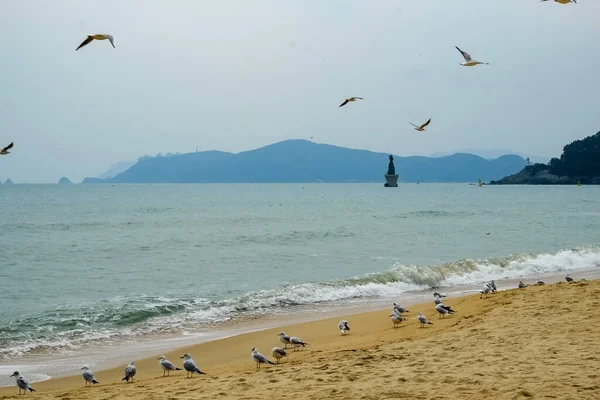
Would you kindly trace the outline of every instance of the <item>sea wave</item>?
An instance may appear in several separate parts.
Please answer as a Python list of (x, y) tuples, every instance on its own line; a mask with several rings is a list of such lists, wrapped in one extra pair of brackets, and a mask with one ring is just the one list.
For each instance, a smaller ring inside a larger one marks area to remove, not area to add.
[(274, 289), (244, 293), (234, 292), (222, 294), (220, 300), (182, 296), (121, 296), (92, 303), (64, 305), (38, 315), (29, 315), (13, 321), (0, 321), (0, 358), (8, 359), (26, 354), (76, 350), (84, 346), (100, 342), (119, 342), (131, 340), (147, 335), (178, 334), (235, 318), (284, 313), (289, 314), (294, 307), (378, 297), (383, 298), (396, 296), (403, 293), (436, 287), (478, 284), (485, 280), (533, 276), (562, 271), (600, 267), (600, 245), (565, 250), (554, 253), (532, 254), (514, 254), (509, 256), (480, 259), (468, 259), (428, 266), (408, 265), (397, 263), (387, 271), (327, 282), (313, 282), (294, 285), (283, 285)]

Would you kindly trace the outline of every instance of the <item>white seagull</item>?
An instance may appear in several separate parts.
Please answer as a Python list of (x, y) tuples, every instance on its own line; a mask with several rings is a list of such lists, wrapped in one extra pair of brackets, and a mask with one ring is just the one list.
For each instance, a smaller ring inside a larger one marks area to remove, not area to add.
[(404, 313), (409, 313), (410, 311), (404, 308), (396, 303), (393, 303), (394, 309), (394, 310), (398, 310), (396, 311), (401, 314)]
[(252, 358), (257, 365), (257, 369), (260, 368), (260, 364), (269, 364), (274, 365), (274, 363), (267, 359), (265, 356), (258, 352), (257, 348), (253, 348), (252, 351)]
[(280, 359), (287, 356), (287, 352), (282, 348), (278, 347), (273, 347), (271, 351), (271, 355), (277, 360), (277, 363), (279, 363)]
[(395, 328), (401, 323), (404, 319), (398, 311), (397, 309), (394, 309), (393, 313), (390, 316)]
[(431, 121), (431, 117), (427, 122), (419, 126), (416, 125), (410, 122), (408, 123), (415, 127), (415, 130), (419, 131), (423, 131), (426, 129), (424, 129)]
[(345, 332), (350, 330), (350, 328), (347, 320), (343, 320), (338, 323), (338, 327), (343, 335), (344, 335), (347, 333)]
[(167, 360), (166, 356), (162, 355), (162, 356), (158, 358), (160, 367), (163, 369), (163, 377), (166, 376), (164, 375), (169, 376), (170, 371), (174, 370), (178, 371), (182, 369), (175, 366), (168, 360)]
[(129, 383), (129, 381), (133, 382), (134, 381), (134, 377), (136, 373), (136, 369), (135, 362), (131, 361), (125, 369), (125, 377), (121, 379), (124, 380), (128, 383)]
[(482, 299), (484, 294), (485, 294), (486, 298), (489, 293), (490, 293), (491, 289), (490, 284), (486, 282), (483, 289), (480, 292), (480, 299)]
[(349, 102), (355, 102), (357, 100), (361, 100), (364, 98), (360, 97), (352, 97), (345, 99), (345, 101), (338, 107), (343, 107), (345, 105)]
[(294, 350), (299, 347), (304, 347), (309, 343), (306, 343), (299, 338), (297, 337), (290, 337), (290, 343), (294, 348)]
[(187, 353), (183, 356), (179, 358), (184, 359), (184, 365), (183, 363), (184, 368), (187, 372), (187, 376), (188, 378), (192, 377), (194, 373), (198, 374), (202, 374), (206, 375), (206, 373), (199, 370), (199, 369), (189, 353)]
[(487, 62), (483, 62), (472, 60), (471, 56), (466, 52), (462, 51), (461, 49), (456, 46), (455, 46), (458, 51), (462, 54), (465, 59), (465, 62), (464, 62), (459, 65), (466, 66), (475, 66), (479, 64), (483, 64), (488, 65), (490, 64)]
[(1, 151), (0, 149), (0, 155), (7, 155), (11, 153), (7, 150), (9, 150), (14, 146), (14, 142), (11, 142), (8, 146), (4, 147)]
[(419, 320), (421, 327), (423, 327), (427, 324), (429, 325), (433, 325), (433, 323), (429, 322), (425, 316), (420, 312), (418, 313), (417, 319)]
[(434, 298), (434, 303), (437, 305), (442, 303), (442, 299), (440, 297), (436, 296)]
[(441, 315), (438, 317), (442, 318), (446, 315), (452, 314), (455, 312), (450, 306), (446, 306), (441, 303), (436, 305), (436, 311)]
[(29, 385), (29, 384), (27, 380), (17, 371), (15, 371), (11, 376), (11, 377), (15, 377), (16, 383), (19, 389), (19, 396), (21, 393), (22, 390), (24, 395), (27, 391), (34, 392), (36, 391)]
[(290, 344), (290, 339), (291, 337), (287, 335), (286, 336), (284, 332), (282, 332), (278, 334), (279, 338), (282, 343), (284, 343), (285, 347), (283, 348), (287, 348), (287, 345)]
[(93, 373), (89, 368), (88, 366), (84, 366), (83, 368), (82, 366), (82, 376), (85, 381), (85, 383), (86, 387), (91, 386), (94, 384), (99, 384), (99, 383), (95, 378), (94, 374)]
[(76, 51), (92, 42), (94, 40), (104, 40), (108, 39), (112, 46), (115, 48), (113, 36), (108, 34), (88, 34), (86, 39), (77, 47)]

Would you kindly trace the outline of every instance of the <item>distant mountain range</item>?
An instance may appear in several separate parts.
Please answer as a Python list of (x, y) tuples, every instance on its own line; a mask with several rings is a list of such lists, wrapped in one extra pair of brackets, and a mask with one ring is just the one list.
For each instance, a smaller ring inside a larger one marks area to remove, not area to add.
[(476, 155), (486, 159), (493, 159), (509, 154), (513, 154), (518, 155), (524, 158), (529, 157), (531, 163), (548, 163), (551, 157), (526, 155), (518, 152), (513, 151), (509, 149), (501, 149), (463, 149), (457, 150), (453, 152), (436, 152), (430, 155), (433, 157), (441, 157), (446, 156), (457, 153), (464, 153)]
[[(145, 156), (127, 170), (107, 179), (89, 178), (84, 179), (83, 183), (294, 183), (325, 182), (332, 183), (355, 182), (384, 182), (384, 175), (387, 171), (388, 154), (315, 143), (304, 140), (287, 140), (257, 149), (236, 154), (218, 151), (210, 151), (155, 157)], [(460, 153), (438, 158), (414, 156), (408, 157), (395, 157), (394, 162), (400, 182), (474, 182), (480, 179), (484, 181), (494, 180), (518, 172), (526, 165), (526, 161), (518, 155), (505, 155), (493, 160), (488, 160), (476, 155)]]

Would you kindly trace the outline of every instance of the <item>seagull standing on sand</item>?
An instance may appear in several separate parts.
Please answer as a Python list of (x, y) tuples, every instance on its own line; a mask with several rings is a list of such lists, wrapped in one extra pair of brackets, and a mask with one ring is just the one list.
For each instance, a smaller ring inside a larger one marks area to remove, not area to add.
[(489, 283), (490, 288), (492, 292), (492, 293), (496, 293), (497, 292), (497, 288), (494, 280), (491, 280)]
[(287, 348), (287, 345), (290, 344), (291, 344), (290, 339), (291, 337), (287, 335), (284, 335), (286, 334), (282, 332), (278, 334), (280, 341), (285, 344), (284, 348)]
[(257, 366), (257, 369), (260, 368), (260, 364), (269, 364), (274, 365), (274, 363), (269, 360), (264, 356), (260, 353), (258, 352), (256, 348), (252, 348), (252, 359), (256, 362)]
[(360, 97), (352, 97), (345, 99), (345, 101), (338, 107), (343, 107), (345, 105), (350, 102), (354, 102), (358, 100), (362, 100), (364, 98)]
[(444, 297), (448, 297), (445, 295), (441, 294), (437, 292), (434, 292), (433, 295), (435, 297), (443, 298)]
[(431, 121), (431, 117), (427, 122), (419, 126), (416, 125), (410, 122), (408, 122), (416, 128), (414, 129), (418, 131), (422, 131), (426, 130), (424, 129)]
[(433, 323), (429, 322), (425, 316), (420, 312), (418, 313), (417, 319), (419, 320), (421, 327), (423, 327), (427, 324), (429, 325), (433, 325)]
[(390, 315), (392, 321), (394, 325), (394, 328), (396, 328), (404, 319), (398, 311), (397, 309), (394, 309), (392, 315)]
[(175, 366), (168, 360), (167, 360), (166, 356), (162, 355), (162, 356), (158, 358), (160, 367), (163, 369), (163, 377), (166, 376), (164, 375), (169, 376), (170, 371), (174, 370), (175, 371), (181, 370), (182, 369)]
[(131, 381), (132, 383), (134, 380), (134, 375), (135, 377), (137, 371), (136, 370), (135, 362), (131, 361), (125, 369), (125, 377), (121, 379), (124, 380), (128, 383)]
[(393, 303), (394, 309), (395, 310), (397, 310), (399, 314), (405, 313), (409, 313), (410, 311), (402, 307), (396, 303)]
[(34, 392), (36, 391), (29, 385), (29, 384), (27, 380), (17, 371), (15, 371), (11, 376), (11, 377), (15, 377), (16, 383), (19, 389), (19, 395), (21, 395), (22, 390), (24, 395), (27, 391)]
[(436, 305), (436, 311), (440, 314), (439, 317), (440, 318), (444, 318), (446, 314), (447, 315), (453, 314), (455, 312), (450, 306), (446, 306), (441, 303)]
[(435, 296), (434, 299), (434, 303), (437, 305), (442, 303), (442, 299), (439, 297)]
[(523, 281), (519, 281), (518, 288), (520, 289), (528, 287), (530, 285), (525, 284)]
[(112, 46), (115, 48), (113, 36), (108, 34), (88, 34), (86, 39), (77, 47), (76, 51), (92, 42), (94, 40), (104, 40), (108, 39)]
[(287, 352), (282, 348), (278, 347), (274, 347), (271, 351), (271, 355), (277, 360), (277, 363), (279, 363), (280, 359), (287, 356)]
[(343, 320), (338, 323), (338, 327), (343, 335), (344, 335), (347, 333), (345, 332), (350, 330), (350, 328), (347, 320)]
[(535, 283), (540, 286), (545, 284), (541, 279), (537, 279), (539, 280)]
[(574, 279), (571, 277), (570, 276), (568, 273), (565, 277), (565, 280), (570, 283), (570, 282), (574, 282)]
[(206, 373), (199, 370), (199, 369), (189, 353), (187, 353), (183, 356), (179, 358), (184, 359), (184, 365), (183, 363), (184, 368), (187, 372), (187, 377), (190, 378), (192, 377), (194, 373), (198, 374), (202, 374), (206, 375)]
[(93, 385), (91, 384), (99, 384), (99, 383), (95, 378), (94, 374), (93, 373), (89, 368), (88, 366), (84, 366), (82, 369), (82, 376), (85, 382), (86, 387), (91, 386)]
[(14, 142), (11, 142), (8, 146), (4, 147), (1, 151), (0, 149), (0, 155), (7, 155), (11, 153), (7, 150), (9, 150), (14, 146)]
[(461, 49), (456, 46), (455, 46), (458, 51), (462, 54), (465, 60), (466, 61), (462, 63), (459, 65), (466, 66), (475, 66), (479, 64), (483, 64), (488, 65), (490, 64), (487, 62), (483, 62), (472, 60), (471, 56), (466, 52), (462, 51)]
[(299, 347), (304, 347), (308, 344), (304, 342), (299, 338), (297, 337), (290, 337), (290, 343), (294, 348), (294, 350)]
[(480, 291), (480, 299), (482, 299), (484, 294), (485, 294), (486, 298), (489, 293), (490, 293), (491, 289), (492, 288), (488, 285), (490, 284), (486, 282), (484, 286), (483, 290)]

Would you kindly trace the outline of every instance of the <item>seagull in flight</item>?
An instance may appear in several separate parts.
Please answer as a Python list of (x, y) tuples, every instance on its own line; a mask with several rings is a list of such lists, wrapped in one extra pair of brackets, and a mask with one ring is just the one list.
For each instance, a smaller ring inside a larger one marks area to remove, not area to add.
[[(575, 0), (553, 0), (556, 2), (562, 4), (566, 4), (573, 3), (577, 4), (577, 1)], [(545, 2), (550, 0), (540, 0), (540, 2)]]
[(14, 142), (11, 142), (8, 146), (4, 147), (0, 152), (0, 155), (6, 155), (11, 153), (7, 150), (9, 150), (14, 146)]
[(466, 66), (475, 66), (479, 64), (483, 64), (488, 65), (490, 64), (487, 62), (483, 62), (477, 61), (472, 59), (469, 53), (462, 51), (459, 47), (455, 46), (458, 51), (462, 54), (465, 60), (466, 61), (462, 63), (459, 65)]
[(408, 123), (415, 127), (415, 130), (420, 131), (424, 131), (426, 126), (428, 126), (431, 121), (431, 117), (427, 122), (419, 126), (416, 125), (410, 122)]
[(354, 102), (358, 100), (362, 100), (364, 98), (360, 97), (352, 97), (345, 99), (345, 101), (338, 107), (343, 107), (345, 105), (349, 102)]
[(108, 39), (112, 46), (115, 48), (113, 36), (108, 34), (88, 34), (86, 39), (77, 47), (76, 51), (92, 42), (94, 40), (104, 40)]

